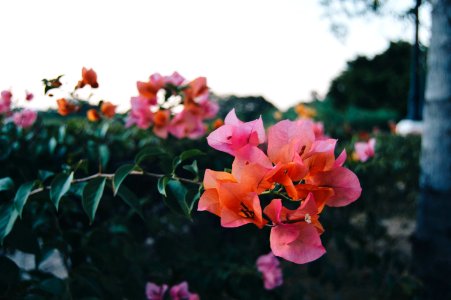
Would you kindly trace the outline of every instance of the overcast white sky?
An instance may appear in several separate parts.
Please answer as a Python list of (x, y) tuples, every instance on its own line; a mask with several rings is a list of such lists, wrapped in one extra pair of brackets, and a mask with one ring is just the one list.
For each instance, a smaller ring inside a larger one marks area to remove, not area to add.
[[(95, 68), (100, 86), (95, 99), (103, 98), (121, 105), (122, 109), (128, 109), (130, 97), (137, 94), (136, 80), (146, 81), (151, 73), (159, 72), (166, 76), (176, 70), (190, 80), (200, 76), (206, 76), (211, 90), (217, 94), (262, 95), (281, 109), (285, 109), (301, 100), (308, 100), (313, 89), (323, 95), (327, 90), (329, 83), (345, 66), (346, 61), (360, 54), (372, 55), (386, 49), (389, 40), (402, 38), (412, 40), (412, 24), (405, 22), (396, 22), (388, 18), (376, 18), (355, 20), (350, 23), (348, 37), (345, 43), (340, 42), (329, 30), (329, 21), (322, 17), (324, 10), (318, 4), (319, 0), (158, 0), (97, 1), (91, 0), (1, 0), (0, 5), (0, 90), (11, 88), (19, 96), (25, 88), (35, 93), (37, 99), (28, 106), (43, 108), (54, 104), (54, 100), (41, 96), (43, 92), (41, 79), (55, 77), (60, 74), (66, 74), (65, 79), (72, 87), (79, 79), (82, 67)], [(406, 7), (415, 1), (396, 0), (398, 7)], [(421, 33), (421, 40), (427, 44), (429, 38), (427, 27)], [(427, 12), (422, 18), (429, 24)]]

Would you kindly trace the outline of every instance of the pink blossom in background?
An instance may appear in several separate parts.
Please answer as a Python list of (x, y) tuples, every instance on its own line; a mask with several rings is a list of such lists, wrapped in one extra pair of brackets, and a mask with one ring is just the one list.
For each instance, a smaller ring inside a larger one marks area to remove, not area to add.
[(13, 122), (19, 127), (23, 128), (27, 128), (33, 125), (37, 118), (37, 113), (34, 111), (26, 109), (23, 110), (19, 112), (15, 112), (13, 115)]
[(168, 288), (168, 285), (164, 284), (160, 286), (157, 285), (151, 282), (148, 282), (146, 285), (146, 294), (147, 300), (162, 300), (164, 299), (164, 295), (166, 292)]
[(196, 139), (204, 135), (206, 131), (206, 125), (202, 122), (203, 120), (201, 115), (197, 114), (190, 110), (184, 109), (181, 113), (177, 114), (171, 121), (169, 128), (169, 132), (173, 135), (178, 138), (184, 138), (186, 137), (192, 139)]
[(265, 289), (270, 290), (282, 285), (283, 283), (283, 276), (279, 261), (271, 251), (270, 253), (261, 256), (257, 258), (256, 265), (258, 270), (262, 273), (264, 284)]
[(173, 286), (170, 290), (170, 295), (172, 300), (198, 300), (200, 299), (198, 295), (193, 293), (189, 292), (188, 287), (188, 283), (185, 281)]
[(167, 84), (171, 84), (175, 86), (179, 86), (183, 84), (185, 82), (185, 78), (178, 73), (179, 72), (174, 72), (173, 74), (169, 76), (165, 76), (164, 78), (164, 82)]
[(33, 100), (34, 96), (33, 94), (27, 91), (26, 92), (26, 98), (24, 98), (28, 101), (29, 101)]
[(138, 97), (131, 97), (131, 110), (127, 119), (126, 123), (126, 127), (131, 127), (129, 126), (135, 125), (141, 129), (145, 129), (149, 128), (153, 121), (153, 114), (150, 109), (150, 105), (146, 98)]
[(376, 142), (375, 138), (371, 138), (368, 142), (359, 142), (355, 143), (354, 148), (355, 148), (355, 152), (358, 158), (361, 162), (366, 162), (369, 158), (374, 157), (375, 153), (375, 146)]
[(9, 90), (5, 90), (1, 92), (0, 103), (0, 113), (6, 113), (10, 112), (11, 108), (11, 102), (12, 94)]

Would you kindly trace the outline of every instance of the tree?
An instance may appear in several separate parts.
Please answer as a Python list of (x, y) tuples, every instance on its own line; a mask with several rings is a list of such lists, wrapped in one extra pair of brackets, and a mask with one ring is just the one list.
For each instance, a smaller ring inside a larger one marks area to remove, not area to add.
[(449, 299), (451, 295), (451, 286), (449, 282), (451, 275), (451, 219), (449, 215), (451, 211), (451, 77), (451, 0), (435, 0), (433, 2), (431, 39), (428, 57), (428, 75), (426, 85), (426, 99), (424, 109), (424, 130), (422, 139), (421, 170), (420, 187), (421, 193), (418, 212), (418, 221), (413, 246), (415, 257), (415, 265), (417, 272), (424, 281), (426, 289), (426, 297), (432, 299)]
[(411, 46), (408, 42), (398, 41), (400, 42), (391, 42), (387, 50), (373, 58), (369, 58), (365, 56), (359, 56), (352, 61), (348, 61), (346, 70), (333, 80), (328, 92), (328, 96), (336, 108), (343, 108), (351, 105), (367, 109), (378, 109), (382, 108), (389, 109), (396, 111), (399, 117), (404, 117), (407, 112), (407, 102), (409, 86), (409, 77)]

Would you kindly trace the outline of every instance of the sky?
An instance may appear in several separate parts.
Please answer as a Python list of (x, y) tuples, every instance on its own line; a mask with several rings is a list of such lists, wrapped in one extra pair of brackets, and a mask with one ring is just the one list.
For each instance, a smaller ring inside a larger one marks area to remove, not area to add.
[[(347, 61), (359, 55), (374, 55), (386, 49), (390, 40), (413, 40), (413, 23), (396, 21), (392, 18), (373, 17), (368, 19), (356, 19), (348, 22), (348, 36), (343, 42), (331, 33), (329, 20), (324, 16), (325, 10), (318, 4), (320, 0), (189, 0), (112, 0), (108, 1), (66, 0), (1, 0), (0, 5), (0, 90), (11, 89), (17, 98), (23, 99), (25, 89), (35, 93), (35, 99), (27, 107), (38, 108), (55, 107), (55, 99), (43, 96), (42, 79), (64, 74), (63, 80), (72, 88), (80, 78), (82, 66), (95, 69), (100, 86), (92, 99), (94, 104), (101, 98), (119, 105), (121, 110), (128, 110), (130, 97), (137, 95), (136, 81), (146, 81), (152, 73), (158, 72), (165, 76), (177, 71), (189, 80), (205, 75), (211, 91), (218, 95), (263, 96), (279, 108), (283, 110), (299, 102), (310, 99), (312, 90), (324, 95), (327, 91), (330, 81), (344, 69)], [(421, 17), (426, 24), (420, 32), (420, 40), (427, 45), (429, 38), (429, 17), (427, 9)], [(395, 10), (413, 4), (411, 0), (397, 0)]]

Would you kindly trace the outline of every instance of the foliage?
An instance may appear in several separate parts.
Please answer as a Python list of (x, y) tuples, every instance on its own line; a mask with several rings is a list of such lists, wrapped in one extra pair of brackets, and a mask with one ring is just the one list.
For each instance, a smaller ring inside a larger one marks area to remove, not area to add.
[[(360, 56), (353, 60), (348, 62), (347, 69), (336, 78), (332, 82), (327, 95), (329, 101), (331, 101), (335, 107), (342, 109), (350, 106), (354, 106), (365, 109), (379, 109), (392, 110), (398, 120), (406, 115), (408, 91), (409, 89), (411, 45), (406, 42), (398, 41), (400, 42), (391, 42), (387, 50), (380, 54), (372, 58)], [(425, 55), (422, 55), (422, 66), (425, 67)]]

